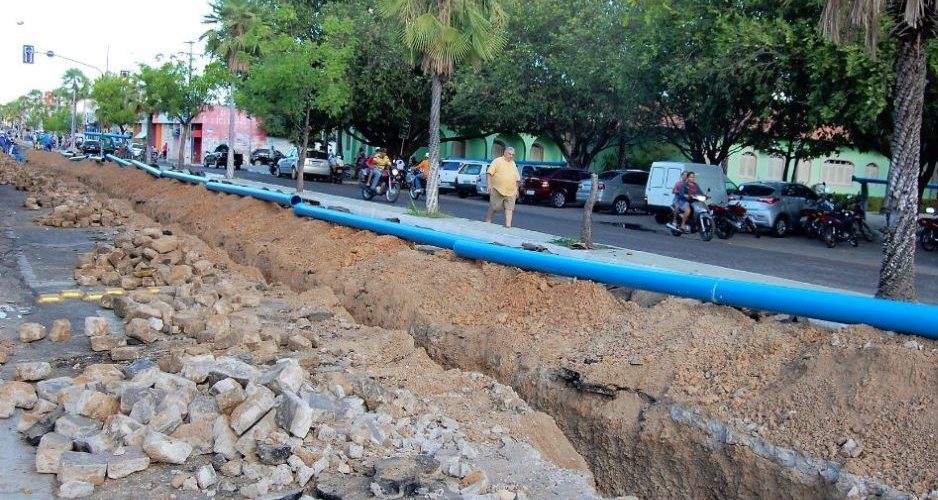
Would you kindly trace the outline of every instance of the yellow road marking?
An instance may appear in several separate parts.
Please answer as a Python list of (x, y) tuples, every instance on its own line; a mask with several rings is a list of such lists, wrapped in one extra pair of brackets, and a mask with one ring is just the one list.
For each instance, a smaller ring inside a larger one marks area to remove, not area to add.
[[(100, 300), (103, 296), (108, 295), (112, 296), (117, 295), (124, 295), (127, 291), (117, 288), (111, 288), (101, 291), (87, 291), (71, 289), (67, 290), (63, 290), (57, 293), (37, 295), (36, 303), (51, 303), (60, 302), (66, 300), (81, 300), (90, 302)], [(150, 287), (143, 289), (139, 289), (139, 291), (152, 294), (160, 294), (163, 290), (159, 287)]]

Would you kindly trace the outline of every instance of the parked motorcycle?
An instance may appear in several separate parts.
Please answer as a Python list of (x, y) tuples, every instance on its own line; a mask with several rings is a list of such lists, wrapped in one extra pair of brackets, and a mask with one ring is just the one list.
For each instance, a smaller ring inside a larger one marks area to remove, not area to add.
[(918, 219), (917, 223), (922, 228), (918, 233), (918, 240), (923, 250), (931, 252), (938, 246), (938, 221), (938, 217), (934, 216), (936, 212), (934, 208), (930, 207), (925, 210), (932, 217), (923, 217)]
[(694, 195), (691, 204), (691, 211), (688, 222), (683, 220), (683, 213), (678, 214), (679, 225), (668, 224), (667, 226), (673, 236), (678, 237), (686, 233), (680, 228), (686, 225), (689, 229), (689, 233), (698, 232), (702, 241), (711, 241), (714, 231), (714, 219), (710, 212), (706, 203), (707, 196), (703, 195)]
[(360, 176), (360, 184), (363, 199), (370, 200), (375, 196), (380, 196), (384, 195), (388, 202), (395, 203), (400, 195), (401, 172), (395, 168), (387, 168), (373, 174), (381, 176), (377, 189), (372, 189), (367, 182), (367, 175)]
[(845, 241), (854, 247), (858, 246), (858, 239), (859, 227), (857, 215), (853, 211), (848, 209), (843, 206), (836, 206), (833, 210), (820, 212), (817, 219), (818, 229), (817, 228), (818, 236), (826, 245), (829, 249), (835, 247), (837, 242), (841, 241)]
[(750, 232), (754, 234), (757, 239), (761, 236), (757, 229), (753, 220), (747, 213), (746, 209), (739, 203), (723, 205), (712, 204), (708, 205), (709, 210), (714, 220), (714, 232), (719, 239), (726, 239), (731, 238), (735, 232)]

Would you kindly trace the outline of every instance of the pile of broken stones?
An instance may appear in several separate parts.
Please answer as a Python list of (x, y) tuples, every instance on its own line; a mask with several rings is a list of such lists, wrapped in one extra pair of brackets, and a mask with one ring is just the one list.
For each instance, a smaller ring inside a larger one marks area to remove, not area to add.
[(48, 226), (64, 228), (109, 227), (123, 225), (126, 221), (127, 205), (114, 200), (100, 201), (88, 191), (48, 175), (30, 175), (23, 166), (2, 175), (0, 182), (12, 184), (19, 190), (23, 190), (35, 193), (24, 200), (23, 206), (30, 210), (40, 210), (44, 208), (52, 208), (51, 212), (36, 217), (35, 222)]
[[(113, 330), (105, 317), (86, 317), (82, 329), (93, 351), (107, 353), (115, 363), (89, 364), (78, 376), (50, 378), (53, 369), (49, 362), (16, 363), (14, 380), (0, 385), (0, 418), (8, 418), (22, 408), (18, 429), (36, 449), (36, 471), (57, 475), (61, 498), (86, 497), (107, 480), (121, 479), (160, 463), (181, 467), (204, 454), (212, 458), (174, 475), (171, 485), (182, 490), (224, 496), (281, 498), (309, 493), (328, 498), (395, 497), (418, 494), (436, 498), (525, 498), (524, 490), (508, 484), (493, 484), (484, 471), (472, 466), (482, 444), (467, 441), (459, 423), (437, 412), (418, 413), (419, 401), (407, 390), (386, 388), (369, 379), (351, 382), (340, 373), (312, 378), (309, 370), (319, 365), (317, 346), (321, 342), (313, 327), (324, 322), (344, 323), (326, 308), (292, 306), (267, 294), (267, 285), (241, 279), (193, 251), (184, 240), (155, 228), (120, 233), (112, 246), (98, 246), (80, 258), (74, 277), (81, 285), (118, 285), (123, 294), (104, 294), (100, 304), (124, 320), (123, 332)], [(24, 323), (19, 330), (20, 342), (64, 341), (72, 334), (68, 320), (56, 320), (48, 329), (37, 323)]]

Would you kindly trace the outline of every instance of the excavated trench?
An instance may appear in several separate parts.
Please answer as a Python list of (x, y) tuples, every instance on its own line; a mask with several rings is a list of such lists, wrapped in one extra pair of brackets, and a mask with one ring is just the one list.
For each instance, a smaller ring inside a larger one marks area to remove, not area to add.
[[(838, 461), (810, 458), (819, 454), (793, 451), (806, 443), (755, 434), (725, 423), (748, 408), (727, 387), (734, 358), (738, 365), (741, 351), (769, 351), (773, 370), (763, 383), (749, 383), (750, 390), (785, 386), (812, 369), (803, 360), (824, 358), (828, 333), (800, 325), (756, 321), (732, 309), (701, 305), (678, 299), (638, 304), (644, 299), (622, 300), (598, 284), (550, 277), (495, 265), (461, 260), (448, 251), (427, 254), (398, 239), (294, 217), (286, 210), (269, 203), (207, 192), (202, 188), (164, 180), (156, 181), (140, 171), (56, 161), (52, 156), (39, 157), (58, 171), (110, 196), (132, 201), (136, 210), (163, 224), (175, 224), (227, 253), (237, 262), (260, 269), (269, 281), (283, 282), (298, 291), (321, 285), (330, 286), (348, 311), (361, 323), (406, 331), (442, 366), (483, 372), (510, 386), (533, 407), (551, 415), (592, 469), (599, 490), (606, 495), (632, 494), (650, 498), (838, 498), (850, 491), (890, 494), (894, 492), (862, 468)], [(758, 377), (759, 363), (753, 363), (744, 377)], [(752, 413), (768, 413), (766, 396)], [(719, 343), (706, 335), (722, 330)], [(685, 333), (690, 324), (702, 333)], [(707, 380), (693, 378), (700, 371)]]

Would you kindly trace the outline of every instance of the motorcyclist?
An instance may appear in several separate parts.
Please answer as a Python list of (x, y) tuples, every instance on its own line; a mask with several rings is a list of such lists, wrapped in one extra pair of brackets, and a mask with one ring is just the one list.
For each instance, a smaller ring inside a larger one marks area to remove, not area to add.
[(377, 191), (382, 175), (382, 170), (390, 167), (391, 161), (384, 148), (378, 148), (375, 154), (371, 159), (371, 169), (367, 182), (372, 191)]
[(429, 174), (429, 153), (425, 153), (424, 157), (415, 167), (415, 172), (414, 181), (416, 192), (423, 192), (423, 182), (425, 182)]
[(330, 169), (331, 174), (335, 177), (341, 172), (337, 170), (344, 167), (344, 162), (341, 155), (336, 155), (335, 153), (331, 153), (328, 157), (328, 162)]
[[(688, 224), (691, 214), (691, 203), (698, 192), (698, 186), (696, 182), (696, 176), (694, 172), (688, 171), (685, 180), (682, 184), (678, 202), (679, 206), (679, 210), (683, 213), (682, 225), (680, 230), (684, 232), (691, 232)], [(675, 228), (677, 225), (677, 217), (679, 212), (676, 211), (672, 223)]]

